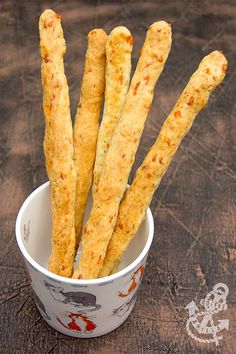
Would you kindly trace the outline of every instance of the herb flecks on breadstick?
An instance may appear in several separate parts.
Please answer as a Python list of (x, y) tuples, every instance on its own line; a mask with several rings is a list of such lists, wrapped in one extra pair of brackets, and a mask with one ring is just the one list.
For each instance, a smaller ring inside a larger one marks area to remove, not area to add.
[(84, 213), (88, 195), (92, 180), (92, 176), (96, 150), (97, 137), (99, 126), (99, 118), (104, 94), (105, 84), (105, 62), (106, 64), (105, 52), (107, 37), (106, 33), (101, 29), (95, 29), (88, 33), (88, 48), (86, 54), (84, 73), (81, 88), (80, 101), (77, 110), (74, 128), (74, 152), (75, 164), (77, 175), (75, 214), (76, 244), (76, 249), (78, 248), (80, 240), (83, 222)]
[(61, 25), (60, 15), (56, 14), (51, 10), (45, 10), (40, 17), (39, 23), (40, 41), (40, 46), (42, 61), (42, 67), (43, 105), (46, 129), (45, 128), (44, 149), (48, 176), (50, 181), (52, 214), (52, 252), (49, 261), (49, 270), (61, 276), (70, 277), (72, 273), (74, 260), (75, 250), (74, 209), (75, 202), (76, 182), (76, 175), (73, 157), (73, 136), (67, 80), (64, 71), (63, 57), (66, 50), (65, 42)]
[(99, 179), (103, 169), (105, 158), (111, 142), (113, 134), (121, 115), (121, 113), (127, 93), (130, 79), (132, 43), (133, 43), (131, 34), (126, 27), (119, 26), (112, 30), (108, 38), (106, 46), (106, 79), (105, 100), (103, 117), (99, 131), (97, 144), (95, 164), (93, 174), (93, 194), (96, 193), (96, 187), (97, 189)]
[(116, 228), (109, 244), (100, 277), (109, 275), (114, 272), (118, 264), (123, 253), (136, 233), (144, 217), (153, 195), (158, 186), (182, 140), (188, 132), (191, 127), (193, 122), (197, 115), (206, 105), (212, 91), (221, 83), (224, 78), (227, 67), (227, 60), (221, 52), (214, 51), (203, 59), (195, 73), (191, 77), (189, 82), (164, 124), (157, 139), (139, 168), (131, 185), (120, 205)]
[(116, 129), (108, 152), (95, 196), (94, 202), (90, 217), (84, 229), (82, 241), (82, 252), (77, 269), (73, 275), (73, 278), (91, 279), (98, 277), (101, 270), (107, 247), (113, 232), (116, 223), (120, 201), (126, 189), (129, 174), (132, 167), (136, 152), (146, 119), (151, 106), (155, 85), (163, 69), (168, 56), (171, 44), (171, 27), (163, 21), (152, 24), (148, 30), (140, 58), (129, 89), (119, 122)]

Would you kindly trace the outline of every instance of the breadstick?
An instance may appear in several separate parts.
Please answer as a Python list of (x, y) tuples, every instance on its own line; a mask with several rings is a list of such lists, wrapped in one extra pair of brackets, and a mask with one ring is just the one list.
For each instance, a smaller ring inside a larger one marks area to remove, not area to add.
[(63, 57), (66, 50), (65, 42), (61, 25), (60, 15), (56, 14), (51, 10), (45, 10), (40, 17), (39, 23), (40, 41), (40, 46), (42, 61), (42, 67), (43, 105), (45, 120), (45, 125), (44, 150), (46, 162), (46, 168), (50, 182), (51, 194), (52, 220), (52, 251), (49, 261), (49, 270), (61, 276), (70, 277), (72, 273), (75, 251), (74, 207), (75, 202), (76, 182), (76, 175), (73, 158), (73, 135), (70, 111), (70, 105), (67, 81), (64, 71)]
[(83, 232), (82, 247), (82, 252), (77, 269), (73, 275), (74, 278), (91, 279), (96, 278), (101, 270), (107, 247), (113, 232), (116, 222), (120, 202), (126, 188), (128, 178), (143, 129), (145, 121), (151, 106), (155, 84), (162, 71), (170, 49), (171, 43), (171, 28), (166, 22), (162, 21), (153, 24), (148, 30), (140, 58), (125, 101), (120, 120), (113, 136), (110, 148), (107, 154), (103, 171), (100, 178), (93, 205), (90, 217)]
[(117, 224), (108, 247), (102, 270), (100, 274), (101, 277), (113, 273), (116, 269), (121, 256), (136, 233), (144, 217), (153, 195), (158, 186), (182, 140), (188, 132), (191, 127), (193, 122), (197, 115), (206, 105), (212, 91), (221, 83), (224, 78), (227, 66), (227, 62), (223, 54), (217, 51), (214, 51), (203, 59), (195, 73), (191, 76), (190, 80), (164, 124), (156, 141), (150, 150), (136, 174), (130, 189), (126, 192), (125, 196), (120, 205)]
[(84, 213), (88, 194), (92, 180), (92, 175), (96, 150), (96, 146), (99, 124), (99, 119), (105, 86), (105, 62), (106, 64), (105, 52), (107, 37), (106, 33), (101, 29), (95, 29), (88, 33), (88, 48), (86, 54), (84, 73), (81, 88), (80, 101), (77, 110), (74, 128), (74, 156), (77, 175), (76, 193), (75, 216), (76, 244), (76, 251), (79, 245), (83, 222)]
[(127, 93), (130, 79), (131, 63), (132, 42), (133, 42), (131, 34), (127, 28), (120, 26), (112, 30), (108, 38), (106, 46), (106, 81), (105, 98), (104, 111), (102, 120), (98, 135), (95, 164), (93, 174), (93, 194), (95, 193), (104, 164), (106, 154), (109, 148), (112, 137), (116, 126), (120, 118), (121, 112)]

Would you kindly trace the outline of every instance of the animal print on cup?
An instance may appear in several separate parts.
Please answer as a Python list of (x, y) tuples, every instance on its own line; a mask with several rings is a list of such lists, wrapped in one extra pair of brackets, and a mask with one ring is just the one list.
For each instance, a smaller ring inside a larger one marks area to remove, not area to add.
[(61, 325), (67, 329), (77, 332), (90, 333), (97, 327), (95, 323), (90, 319), (86, 316), (82, 314), (78, 313), (70, 313), (66, 315), (65, 315), (63, 320), (58, 317), (56, 317), (58, 321)]
[(97, 304), (96, 303), (96, 296), (92, 294), (85, 292), (64, 292), (62, 287), (58, 287), (51, 284), (44, 280), (44, 284), (53, 298), (57, 301), (66, 304), (70, 304), (79, 308), (81, 312), (94, 311), (101, 309), (101, 305)]
[(120, 317), (123, 317), (130, 309), (134, 304), (136, 300), (137, 296), (137, 291), (130, 299), (114, 310), (113, 311), (113, 315)]
[(128, 289), (127, 292), (119, 292), (119, 294), (118, 296), (123, 298), (129, 296), (139, 285), (143, 276), (144, 272), (144, 265), (142, 265), (132, 274), (131, 281), (128, 283), (130, 284)]

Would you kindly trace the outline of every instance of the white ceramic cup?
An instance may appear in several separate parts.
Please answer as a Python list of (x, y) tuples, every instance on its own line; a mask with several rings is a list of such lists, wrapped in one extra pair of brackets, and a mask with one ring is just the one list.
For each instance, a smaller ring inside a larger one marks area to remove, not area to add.
[[(51, 252), (51, 226), (50, 185), (48, 181), (30, 194), (23, 204), (18, 214), (16, 222), (16, 236), (19, 247), (24, 257), (29, 274), (37, 308), (44, 319), (50, 326), (66, 335), (82, 338), (90, 338), (106, 334), (120, 326), (127, 319), (133, 308), (136, 300), (137, 290), (141, 282), (148, 253), (153, 239), (154, 227), (153, 219), (150, 209), (147, 210), (146, 216), (136, 236), (132, 241), (124, 255), (117, 273), (113, 275), (93, 280), (80, 280), (67, 278), (56, 275), (47, 270), (48, 258)], [(91, 209), (91, 196), (89, 196), (85, 216), (86, 221)]]

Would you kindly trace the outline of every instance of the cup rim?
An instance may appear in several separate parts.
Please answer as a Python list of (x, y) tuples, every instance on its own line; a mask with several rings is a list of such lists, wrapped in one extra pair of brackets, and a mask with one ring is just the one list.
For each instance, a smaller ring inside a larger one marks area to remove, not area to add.
[(77, 279), (67, 278), (53, 273), (46, 269), (35, 261), (28, 252), (25, 247), (23, 243), (20, 230), (22, 217), (27, 206), (37, 195), (50, 186), (50, 182), (48, 181), (34, 190), (25, 200), (22, 205), (18, 213), (16, 220), (15, 230), (17, 243), (19, 248), (25, 259), (29, 262), (32, 267), (49, 278), (57, 282), (61, 282), (73, 285), (97, 285), (111, 282), (126, 275), (132, 271), (144, 258), (147, 255), (153, 240), (154, 232), (154, 222), (152, 213), (149, 207), (146, 212), (146, 216), (149, 228), (148, 237), (145, 245), (143, 249), (137, 258), (130, 264), (126, 267), (115, 274), (95, 279)]

